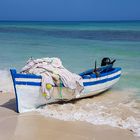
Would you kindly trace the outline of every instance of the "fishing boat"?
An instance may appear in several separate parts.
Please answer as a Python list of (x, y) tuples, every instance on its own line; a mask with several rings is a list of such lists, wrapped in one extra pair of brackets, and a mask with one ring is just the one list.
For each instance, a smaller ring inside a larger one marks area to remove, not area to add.
[(98, 69), (96, 66), (96, 61), (95, 64), (95, 68), (90, 69), (79, 74), (82, 78), (83, 85), (83, 89), (82, 92), (76, 95), (75, 94), (74, 90), (67, 88), (63, 86), (62, 87), (56, 86), (53, 87), (53, 91), (51, 97), (52, 98), (44, 97), (42, 94), (40, 89), (42, 76), (41, 75), (29, 74), (17, 73), (16, 69), (10, 69), (11, 74), (13, 82), (14, 89), (16, 98), (16, 102), (17, 112), (21, 113), (25, 112), (32, 111), (43, 105), (60, 101), (67, 101), (75, 99), (79, 99), (82, 98), (96, 95), (105, 91), (109, 89), (120, 79), (121, 73), (121, 68), (119, 67), (113, 67), (113, 62), (114, 64), (115, 60), (112, 61), (108, 58), (103, 58), (101, 64), (101, 65)]

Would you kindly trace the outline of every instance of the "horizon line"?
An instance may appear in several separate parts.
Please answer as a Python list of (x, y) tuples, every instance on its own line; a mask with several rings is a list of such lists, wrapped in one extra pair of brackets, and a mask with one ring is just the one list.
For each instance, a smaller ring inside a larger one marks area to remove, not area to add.
[(138, 21), (136, 22), (140, 21), (140, 20), (0, 20), (0, 22), (131, 22)]

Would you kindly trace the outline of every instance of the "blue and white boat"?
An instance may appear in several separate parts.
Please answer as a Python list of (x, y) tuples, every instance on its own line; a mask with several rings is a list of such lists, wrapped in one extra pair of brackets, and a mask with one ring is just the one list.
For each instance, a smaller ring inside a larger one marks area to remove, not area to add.
[[(13, 84), (15, 93), (16, 99), (17, 112), (21, 113), (23, 112), (32, 111), (39, 107), (40, 106), (50, 103), (56, 102), (64, 100), (66, 101), (71, 100), (78, 98), (82, 98), (91, 96), (96, 95), (111, 88), (120, 78), (121, 74), (121, 68), (119, 67), (113, 67), (113, 62), (114, 64), (115, 60), (111, 62), (106, 58), (102, 61), (101, 67), (88, 70), (79, 74), (82, 78), (82, 83), (83, 81), (84, 88), (81, 93), (77, 96), (75, 95), (74, 91), (63, 86), (64, 87), (54, 87), (53, 90), (51, 98), (43, 97), (40, 89), (41, 85), (41, 79), (42, 77), (40, 75), (26, 74), (17, 73), (15, 69), (11, 69), (11, 75), (13, 80)], [(62, 94), (60, 97), (60, 89)]]

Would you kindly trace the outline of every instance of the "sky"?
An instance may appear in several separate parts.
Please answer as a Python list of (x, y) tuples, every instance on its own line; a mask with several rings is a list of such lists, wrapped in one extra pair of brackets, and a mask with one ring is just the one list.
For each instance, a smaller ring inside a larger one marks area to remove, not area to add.
[(10, 20), (41, 21), (92, 21), (97, 21), (104, 20), (102, 21), (109, 20), (140, 20), (140, 0), (0, 0), (0, 20)]

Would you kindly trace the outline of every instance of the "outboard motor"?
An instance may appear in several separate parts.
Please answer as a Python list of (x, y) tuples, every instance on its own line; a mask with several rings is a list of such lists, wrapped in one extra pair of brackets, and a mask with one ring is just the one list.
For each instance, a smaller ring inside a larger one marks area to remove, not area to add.
[(103, 58), (101, 62), (101, 66), (106, 66), (111, 64), (114, 65), (112, 64), (116, 61), (115, 58), (112, 62), (110, 59), (111, 58), (106, 57), (104, 58)]
[(103, 58), (101, 62), (101, 66), (105, 66), (110, 64), (111, 61), (110, 58), (106, 57), (107, 58)]

